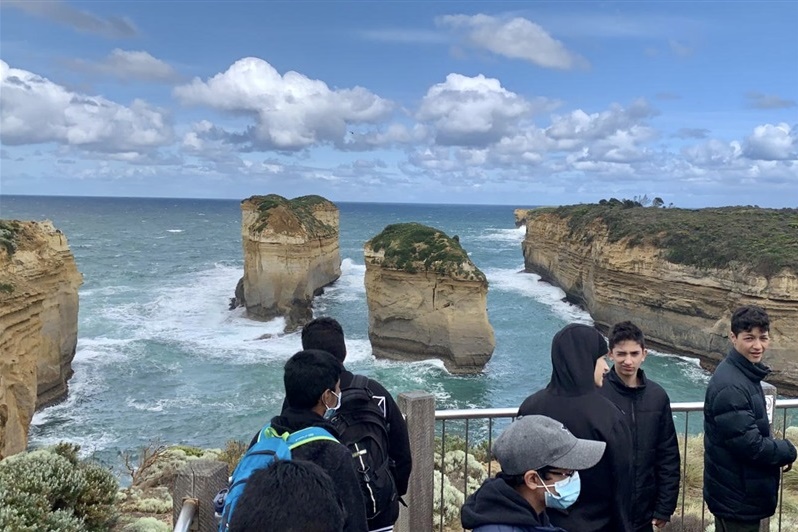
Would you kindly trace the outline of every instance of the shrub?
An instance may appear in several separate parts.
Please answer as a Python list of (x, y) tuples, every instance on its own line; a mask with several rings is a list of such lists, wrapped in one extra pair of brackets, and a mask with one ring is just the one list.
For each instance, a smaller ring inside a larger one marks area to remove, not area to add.
[(664, 258), (671, 262), (701, 268), (726, 268), (733, 264), (737, 264), (768, 279), (786, 268), (798, 273), (798, 209), (768, 209), (752, 207), (733, 207), (692, 209), (670, 208), (665, 209), (645, 208), (630, 200), (620, 201), (613, 198), (598, 204), (584, 204), (531, 210), (527, 219), (543, 214), (552, 213), (567, 221), (572, 237), (590, 240), (595, 236), (589, 227), (597, 222), (606, 227), (609, 241), (614, 243), (627, 238), (630, 246), (650, 245), (664, 249)]
[(56, 447), (13, 455), (0, 462), (0, 530), (30, 531), (53, 530), (68, 532), (98, 531), (109, 529), (117, 517), (113, 505), (118, 484), (111, 472), (93, 463), (80, 461), (77, 456), (78, 447), (70, 444), (60, 444)]

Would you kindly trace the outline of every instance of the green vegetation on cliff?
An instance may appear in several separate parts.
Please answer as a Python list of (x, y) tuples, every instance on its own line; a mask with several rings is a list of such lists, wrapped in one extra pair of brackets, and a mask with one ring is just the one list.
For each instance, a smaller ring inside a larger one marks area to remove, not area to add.
[(786, 268), (798, 273), (798, 209), (768, 209), (748, 206), (694, 209), (641, 207), (619, 203), (573, 205), (553, 208), (532, 209), (528, 215), (533, 217), (539, 213), (553, 213), (567, 221), (572, 235), (581, 235), (590, 242), (594, 237), (585, 228), (598, 220), (607, 227), (609, 241), (616, 242), (626, 238), (631, 246), (650, 245), (664, 249), (666, 259), (672, 262), (702, 268), (725, 268), (734, 263), (769, 278)]
[(459, 243), (458, 237), (451, 238), (441, 231), (418, 223), (389, 224), (382, 232), (365, 244), (376, 252), (384, 251), (383, 265), (388, 267), (413, 273), (422, 270), (451, 275), (457, 278), (481, 281), (486, 281), (485, 275), (475, 266)]
[[(336, 229), (326, 224), (317, 218), (315, 214), (316, 207), (328, 205), (334, 207), (333, 203), (319, 195), (310, 195), (298, 197), (290, 200), (276, 194), (271, 194), (264, 196), (253, 196), (247, 200), (257, 205), (259, 213), (257, 225), (255, 231), (260, 232), (270, 225), (271, 218), (274, 208), (283, 206), (289, 210), (308, 234), (319, 236), (324, 236), (334, 233)], [(281, 232), (279, 226), (276, 232)]]
[(0, 247), (4, 248), (9, 255), (13, 255), (17, 247), (17, 240), (18, 234), (21, 228), (19, 223), (15, 220), (0, 220)]

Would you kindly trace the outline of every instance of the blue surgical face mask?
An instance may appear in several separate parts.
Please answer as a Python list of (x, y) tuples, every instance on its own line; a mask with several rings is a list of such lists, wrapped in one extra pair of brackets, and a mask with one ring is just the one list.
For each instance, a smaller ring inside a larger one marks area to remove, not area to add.
[[(562, 510), (565, 510), (574, 504), (578, 498), (581, 490), (581, 482), (578, 472), (574, 472), (572, 476), (556, 482), (552, 485), (543, 484), (542, 487), (546, 490), (545, 497), (545, 503), (546, 507)], [(553, 488), (559, 495), (554, 495), (548, 488)]]
[(333, 395), (337, 398), (337, 403), (335, 407), (330, 407), (325, 404), (325, 406), (327, 409), (323, 417), (326, 419), (330, 419), (335, 416), (336, 411), (340, 408), (341, 404), (341, 394), (335, 392), (330, 390)]

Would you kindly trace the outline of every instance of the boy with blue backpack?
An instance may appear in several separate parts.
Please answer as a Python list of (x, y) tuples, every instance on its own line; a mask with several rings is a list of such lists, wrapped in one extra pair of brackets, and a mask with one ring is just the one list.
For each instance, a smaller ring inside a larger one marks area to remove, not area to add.
[[(345, 511), (344, 532), (367, 532), (366, 511), (359, 481), (354, 468), (350, 450), (339, 442), (339, 433), (329, 421), (341, 404), (340, 378), (343, 367), (333, 356), (324, 351), (310, 349), (298, 352), (286, 362), (284, 376), (286, 405), (281, 414), (277, 416), (254, 437), (247, 452), (232, 475), (230, 485), (222, 512), (221, 531), (229, 530), (229, 522), (237, 520), (236, 507), (252, 471), (271, 465), (275, 459), (303, 460), (315, 463), (329, 475)], [(315, 512), (315, 507), (295, 508), (296, 512)]]
[[(391, 532), (398, 517), (400, 498), (406, 493), (412, 468), (412, 459), (406, 422), (393, 397), (379, 382), (361, 375), (355, 375), (344, 368), (340, 377), (342, 393), (341, 406), (330, 420), (340, 435), (339, 440), (350, 449), (365, 503), (369, 532)], [(347, 353), (343, 329), (338, 321), (330, 317), (319, 317), (304, 326), (301, 335), (303, 349), (321, 349), (333, 355), (337, 361), (343, 364)]]

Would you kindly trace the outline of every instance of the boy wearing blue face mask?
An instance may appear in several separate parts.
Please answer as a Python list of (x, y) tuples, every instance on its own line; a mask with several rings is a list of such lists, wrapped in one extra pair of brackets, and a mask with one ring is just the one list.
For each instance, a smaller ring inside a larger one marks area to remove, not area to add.
[(486, 480), (480, 488), (468, 498), (461, 511), (461, 526), (474, 532), (566, 532), (562, 528), (551, 526), (545, 508), (568, 509), (578, 498), (581, 486), (578, 470), (587, 469), (597, 464), (601, 458), (606, 447), (606, 442), (578, 439), (565, 428), (563, 424), (545, 416), (531, 415), (520, 418), (511, 424), (493, 444), (492, 452), (500, 464), (502, 470), (495, 478)]
[[(298, 352), (285, 363), (284, 382), (286, 397), (286, 405), (280, 415), (272, 418), (270, 424), (279, 434), (290, 433), (312, 426), (321, 427), (338, 439), (339, 434), (328, 420), (333, 416), (341, 401), (340, 378), (344, 367), (332, 355), (324, 351), (311, 349)], [(336, 495), (340, 500), (346, 513), (343, 532), (368, 532), (365, 504), (350, 452), (343, 444), (327, 440), (304, 443), (292, 451), (292, 459), (310, 461), (321, 467), (332, 479), (336, 489)], [(257, 441), (257, 434), (251, 442), (250, 447)], [(313, 511), (309, 507), (301, 511)]]

